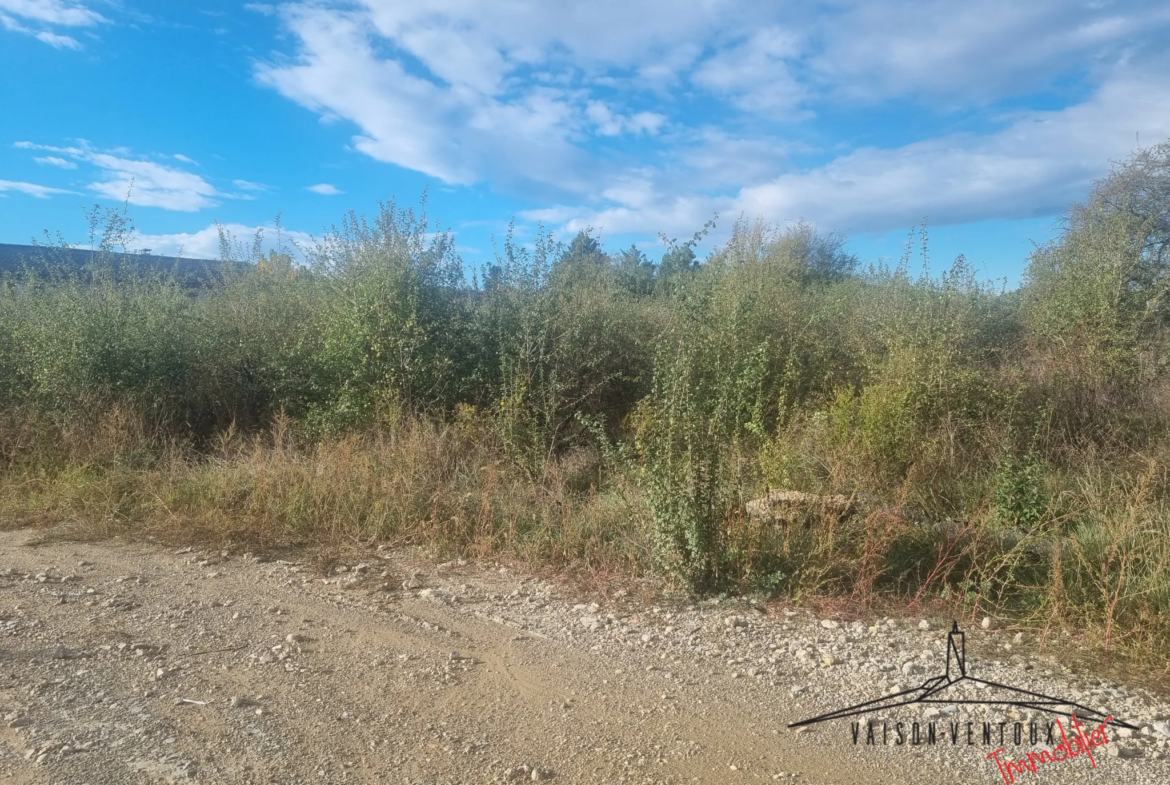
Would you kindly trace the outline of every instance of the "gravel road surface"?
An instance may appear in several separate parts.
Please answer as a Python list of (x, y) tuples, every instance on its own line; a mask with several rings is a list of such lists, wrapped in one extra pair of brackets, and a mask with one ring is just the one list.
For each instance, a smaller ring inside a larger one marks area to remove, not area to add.
[[(399, 550), (370, 552), (331, 566), (326, 577), (306, 563), (240, 553), (134, 544), (53, 542), (36, 545), (37, 531), (0, 531), (0, 781), (15, 783), (485, 783), (535, 781), (566, 783), (999, 783), (1005, 778), (988, 755), (1003, 746), (1003, 761), (1053, 747), (1046, 740), (1047, 715), (1010, 706), (917, 705), (875, 714), (876, 743), (866, 745), (867, 727), (839, 719), (794, 732), (787, 723), (917, 685), (944, 668), (946, 620), (838, 620), (736, 600), (653, 606), (617, 590), (596, 599), (489, 564), (429, 563)], [(1084, 754), (1015, 775), (1015, 782), (1170, 783), (1170, 705), (1134, 684), (1115, 685), (1087, 671), (1072, 673), (1028, 638), (990, 623), (968, 630), (968, 669), (976, 676), (1068, 698), (1128, 721), (1140, 730), (1109, 729), (1109, 743)], [(937, 728), (935, 744), (910, 744), (913, 722)], [(1033, 721), (1042, 729), (1036, 747), (1026, 739)], [(897, 723), (902, 721), (906, 744), (895, 744)], [(1023, 729), (1024, 744), (1011, 740), (1017, 721)], [(983, 723), (991, 727), (992, 741), (983, 744)]]

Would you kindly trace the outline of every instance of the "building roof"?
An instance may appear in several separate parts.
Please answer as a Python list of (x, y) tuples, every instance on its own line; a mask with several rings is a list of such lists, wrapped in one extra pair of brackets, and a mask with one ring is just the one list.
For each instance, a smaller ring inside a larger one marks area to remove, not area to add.
[(14, 275), (29, 270), (42, 274), (50, 272), (67, 274), (76, 273), (83, 274), (97, 265), (110, 265), (120, 271), (132, 267), (142, 270), (174, 274), (182, 282), (195, 284), (208, 282), (218, 274), (230, 269), (242, 269), (248, 265), (204, 259), (188, 259), (144, 253), (101, 253), (88, 249), (66, 248), (43, 245), (24, 245), (0, 243), (0, 275)]

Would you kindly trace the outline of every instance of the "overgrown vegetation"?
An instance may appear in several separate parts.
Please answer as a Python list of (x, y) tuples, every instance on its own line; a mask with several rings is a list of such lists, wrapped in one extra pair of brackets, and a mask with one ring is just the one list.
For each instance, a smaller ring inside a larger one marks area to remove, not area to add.
[[(860, 269), (841, 239), (802, 223), (782, 230), (740, 221), (728, 241), (700, 264), (690, 243), (672, 243), (657, 266), (634, 246), (612, 255), (588, 232), (564, 246), (543, 232), (531, 248), (505, 236), (495, 262), (469, 278), (449, 234), (430, 225), (425, 215), (384, 204), (372, 222), (351, 214), (297, 265), (287, 252), (242, 248), (225, 237), (223, 257), (251, 266), (225, 268), (213, 285), (198, 290), (112, 262), (129, 227), (124, 211), (108, 211), (89, 273), (15, 276), (0, 290), (0, 504), (6, 524), (64, 524), (75, 534), (131, 533), (274, 543), (329, 538), (421, 543), (450, 552), (506, 555), (560, 568), (629, 576), (654, 570), (689, 591), (749, 591), (790, 597), (845, 596), (860, 601), (944, 602), (1086, 633), (1105, 646), (1156, 651), (1170, 640), (1170, 521), (1167, 517), (1170, 415), (1166, 341), (1170, 331), (1170, 149), (1170, 143), (1138, 151), (1069, 211), (1061, 236), (1034, 251), (1021, 289), (1002, 292), (979, 282), (961, 257), (942, 275), (913, 274), (925, 229), (898, 266)], [(857, 514), (789, 525), (748, 517), (744, 504), (772, 488), (839, 494), (853, 498)]]

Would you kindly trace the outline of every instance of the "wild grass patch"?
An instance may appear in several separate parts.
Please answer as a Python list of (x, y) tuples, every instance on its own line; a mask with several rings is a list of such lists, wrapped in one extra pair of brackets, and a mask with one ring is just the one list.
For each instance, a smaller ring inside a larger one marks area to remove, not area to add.
[[(397, 542), (470, 556), (501, 556), (593, 576), (657, 576), (683, 592), (750, 592), (799, 602), (841, 597), (860, 604), (945, 605), (965, 615), (993, 612), (1021, 624), (1074, 631), (1106, 647), (1154, 654), (1170, 641), (1170, 548), (1167, 537), (1170, 293), (1170, 143), (1140, 151), (1068, 213), (1064, 233), (1032, 254), (1022, 288), (1008, 292), (980, 282), (964, 258), (930, 275), (924, 227), (897, 265), (861, 268), (841, 238), (800, 223), (783, 229), (740, 221), (728, 241), (700, 262), (691, 242), (672, 243), (657, 266), (636, 246), (611, 255), (586, 231), (564, 245), (542, 231), (531, 245), (507, 234), (493, 263), (470, 272), (456, 254), (453, 236), (420, 212), (385, 203), (371, 220), (351, 214), (297, 262), (287, 247), (265, 254), (224, 239), (225, 267), (200, 289), (158, 273), (135, 272), (117, 250), (129, 226), (124, 212), (108, 212), (87, 271), (40, 268), (0, 283), (0, 518), (4, 525), (50, 525), (77, 537), (142, 536), (271, 544)], [(783, 523), (748, 516), (746, 503), (772, 489), (842, 496), (854, 501), (850, 515), (810, 513)]]

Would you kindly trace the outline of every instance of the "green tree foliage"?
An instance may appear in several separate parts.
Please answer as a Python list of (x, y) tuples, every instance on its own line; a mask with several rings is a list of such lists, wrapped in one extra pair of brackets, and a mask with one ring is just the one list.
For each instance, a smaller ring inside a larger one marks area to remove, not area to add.
[(590, 230), (581, 230), (566, 248), (561, 248), (553, 270), (553, 275), (556, 281), (564, 285), (585, 284), (593, 284), (610, 275), (610, 258), (603, 252), (600, 240), (593, 236)]
[(656, 273), (656, 267), (633, 243), (629, 248), (620, 252), (615, 260), (616, 272), (618, 284), (626, 291), (637, 296), (646, 296), (652, 294), (654, 290)]
[[(1170, 286), (1170, 229), (1170, 142), (1139, 151), (1095, 185), (1088, 201), (1069, 209), (1059, 238), (1035, 250), (1026, 272), (1023, 305), (1028, 335), (1037, 355), (1037, 371), (1044, 381), (1043, 394), (1049, 398), (1057, 426), (1063, 433), (1076, 432), (1093, 439), (1111, 434), (1114, 423), (1097, 415), (1130, 407), (1140, 391), (1165, 372), (1165, 344)], [(1144, 427), (1135, 420), (1131, 427)]]
[(698, 269), (699, 263), (692, 246), (688, 244), (669, 248), (662, 256), (658, 269), (658, 280), (672, 280), (677, 276), (688, 273), (692, 273)]
[(425, 211), (420, 217), (391, 203), (383, 206), (372, 223), (351, 213), (339, 229), (329, 234), (313, 253), (314, 269), (327, 291), (321, 315), (322, 358), (331, 393), (323, 412), (341, 418), (337, 425), (346, 426), (370, 416), (378, 398), (391, 399), (413, 410), (447, 411), (466, 394), (465, 383), (474, 358), (467, 354), (470, 315), (461, 262), (454, 252), (454, 237), (446, 232), (431, 233)]

